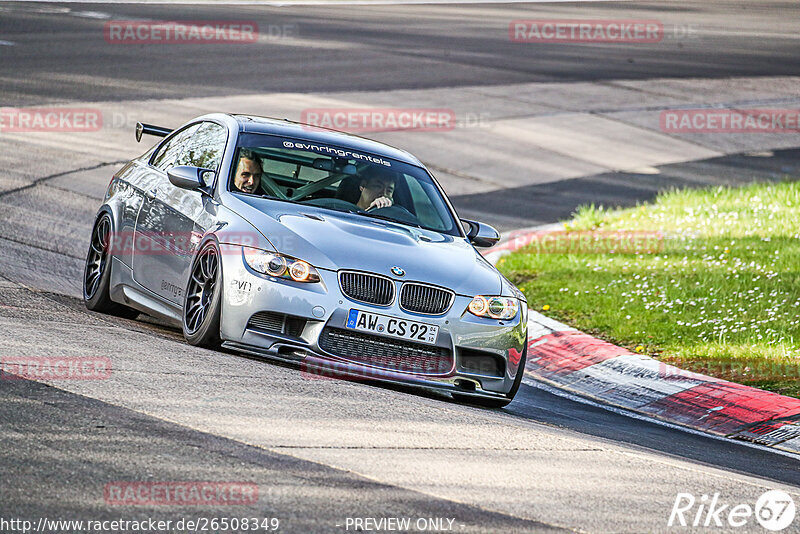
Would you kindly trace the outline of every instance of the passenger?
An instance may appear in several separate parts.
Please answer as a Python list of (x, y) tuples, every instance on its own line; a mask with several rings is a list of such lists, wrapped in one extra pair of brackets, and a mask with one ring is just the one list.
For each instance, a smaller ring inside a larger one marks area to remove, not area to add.
[(252, 151), (248, 149), (241, 149), (239, 153), (239, 159), (234, 178), (234, 185), (237, 190), (246, 193), (254, 193), (258, 191), (260, 184), (262, 173), (262, 165), (257, 155)]

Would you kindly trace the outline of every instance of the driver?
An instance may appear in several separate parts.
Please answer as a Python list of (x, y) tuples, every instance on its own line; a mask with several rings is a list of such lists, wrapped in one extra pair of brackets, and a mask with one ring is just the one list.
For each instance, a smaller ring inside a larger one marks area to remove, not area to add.
[(246, 193), (255, 193), (259, 187), (262, 174), (262, 168), (261, 163), (257, 155), (252, 151), (248, 149), (241, 149), (239, 153), (239, 159), (234, 178), (234, 185), (237, 190)]
[(357, 204), (360, 209), (365, 210), (375, 209), (389, 207), (393, 205), (393, 196), (395, 189), (395, 183), (396, 179), (392, 173), (373, 167), (362, 180), (359, 188), (361, 193)]

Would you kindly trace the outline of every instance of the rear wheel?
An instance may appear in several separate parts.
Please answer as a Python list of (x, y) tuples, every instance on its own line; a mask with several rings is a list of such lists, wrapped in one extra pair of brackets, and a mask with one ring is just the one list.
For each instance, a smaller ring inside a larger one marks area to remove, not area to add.
[(527, 343), (525, 343), (523, 349), (520, 360), (517, 374), (510, 390), (505, 396), (505, 398), (495, 398), (475, 397), (453, 393), (452, 396), (454, 400), (467, 404), (490, 408), (501, 408), (506, 406), (512, 402), (520, 386), (526, 363)]
[(221, 341), (219, 336), (220, 322), (221, 278), (221, 266), (218, 248), (212, 241), (203, 246), (194, 259), (187, 288), (183, 314), (183, 333), (188, 342), (193, 345), (202, 346), (218, 347)]
[(92, 231), (90, 245), (86, 260), (83, 281), (83, 296), (86, 307), (90, 310), (130, 318), (136, 317), (140, 312), (110, 300), (109, 291), (111, 268), (110, 240), (112, 235), (112, 223), (109, 214), (104, 214), (98, 218)]

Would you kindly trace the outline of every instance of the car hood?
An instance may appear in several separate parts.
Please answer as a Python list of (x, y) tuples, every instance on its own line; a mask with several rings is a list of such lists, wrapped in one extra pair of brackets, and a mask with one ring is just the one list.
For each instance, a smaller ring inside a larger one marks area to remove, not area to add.
[[(400, 280), (423, 281), (448, 288), (462, 295), (473, 296), (477, 294), (500, 294), (502, 287), (501, 276), (465, 239), (353, 214), (255, 198), (247, 198), (246, 205), (255, 208), (243, 216), (268, 238), (278, 252), (306, 260), (318, 268), (336, 271), (347, 269), (373, 272)], [(401, 277), (392, 274), (392, 266), (405, 270), (405, 275)]]

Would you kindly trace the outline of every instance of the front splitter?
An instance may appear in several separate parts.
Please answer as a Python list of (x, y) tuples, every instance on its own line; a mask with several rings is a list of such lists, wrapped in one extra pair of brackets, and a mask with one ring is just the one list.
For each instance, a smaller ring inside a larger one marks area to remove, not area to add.
[(457, 375), (436, 378), (427, 376), (393, 372), (389, 370), (360, 365), (331, 359), (324, 355), (315, 353), (304, 347), (281, 344), (278, 349), (268, 349), (232, 341), (224, 341), (222, 347), (231, 350), (299, 366), (302, 372), (310, 379), (336, 379), (352, 381), (376, 381), (427, 388), (448, 393), (456, 393), (464, 397), (502, 399), (507, 399), (504, 394), (481, 389), (480, 383), (474, 378)]

